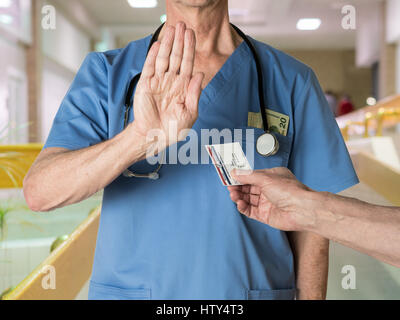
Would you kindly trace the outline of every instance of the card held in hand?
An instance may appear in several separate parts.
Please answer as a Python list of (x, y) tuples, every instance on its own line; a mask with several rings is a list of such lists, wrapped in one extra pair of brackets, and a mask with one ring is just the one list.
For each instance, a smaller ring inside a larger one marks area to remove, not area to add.
[(227, 186), (242, 185), (233, 179), (230, 173), (233, 169), (248, 170), (252, 170), (252, 169), (247, 159), (239, 142), (234, 142), (236, 143), (232, 143), (213, 145), (207, 145), (205, 146), (210, 157), (214, 165), (223, 185)]

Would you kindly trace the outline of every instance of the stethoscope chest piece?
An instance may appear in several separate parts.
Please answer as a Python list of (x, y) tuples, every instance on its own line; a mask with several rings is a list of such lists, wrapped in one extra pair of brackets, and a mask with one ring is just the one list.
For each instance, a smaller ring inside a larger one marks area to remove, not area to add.
[(275, 135), (269, 132), (265, 132), (265, 133), (258, 137), (257, 141), (256, 142), (256, 149), (259, 154), (266, 157), (274, 155), (278, 152), (279, 148), (279, 143)]

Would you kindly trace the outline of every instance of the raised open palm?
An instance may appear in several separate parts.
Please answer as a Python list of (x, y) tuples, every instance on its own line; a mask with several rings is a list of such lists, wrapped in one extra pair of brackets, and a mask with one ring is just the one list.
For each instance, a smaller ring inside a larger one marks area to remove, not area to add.
[(159, 137), (158, 148), (164, 148), (185, 138), (187, 134), (187, 129), (192, 127), (198, 116), (198, 103), (204, 74), (200, 73), (193, 75), (193, 69), (195, 53), (195, 36), (193, 31), (186, 28), (185, 23), (178, 23), (175, 28), (171, 26), (166, 26), (162, 40), (154, 43), (150, 50), (143, 69), (142, 74), (137, 86), (134, 98), (134, 117), (137, 129), (144, 136), (148, 136), (153, 129), (161, 130), (163, 137)]

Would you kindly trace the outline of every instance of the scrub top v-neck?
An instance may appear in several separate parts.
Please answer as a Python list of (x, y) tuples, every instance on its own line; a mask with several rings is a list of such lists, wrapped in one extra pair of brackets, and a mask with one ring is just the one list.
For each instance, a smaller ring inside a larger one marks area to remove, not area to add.
[[(266, 107), (290, 118), (287, 135), (277, 134), (281, 150), (275, 155), (267, 158), (254, 153), (254, 140), (265, 131), (249, 124), (249, 113), (259, 113), (256, 71), (249, 48), (242, 42), (202, 92), (199, 104), (199, 116), (193, 128), (198, 139), (193, 135), (167, 150), (167, 160), (173, 158), (173, 149), (192, 154), (198, 161), (187, 163), (169, 161), (161, 170), (159, 180), (125, 178), (121, 175), (105, 189), (89, 295), (89, 299), (293, 299), (295, 295), (295, 277), (292, 252), (285, 233), (248, 218), (239, 213), (211, 163), (203, 165), (204, 145), (212, 142), (210, 137), (200, 139), (205, 129), (235, 131), (235, 136), (251, 158), (255, 169), (268, 168), (280, 166), (289, 167), (301, 181), (316, 190), (338, 192), (358, 182), (346, 148), (336, 123), (314, 74), (308, 67), (283, 53), (260, 42), (252, 40), (261, 59), (265, 81)], [(91, 53), (84, 61), (58, 111), (45, 147), (61, 147), (73, 150), (84, 148), (112, 138), (123, 129), (123, 104), (129, 81), (142, 70), (150, 37), (129, 43), (127, 47), (102, 53)], [(129, 168), (136, 172), (145, 172), (154, 167), (147, 162), (142, 161)], [(254, 133), (253, 137), (244, 134), (249, 128)]]

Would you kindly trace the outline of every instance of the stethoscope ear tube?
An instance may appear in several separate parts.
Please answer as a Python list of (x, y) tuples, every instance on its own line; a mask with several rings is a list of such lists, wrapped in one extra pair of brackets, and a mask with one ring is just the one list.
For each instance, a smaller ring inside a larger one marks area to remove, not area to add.
[(264, 82), (263, 78), (261, 62), (260, 61), (256, 50), (253, 44), (248, 38), (239, 28), (232, 24), (231, 25), (234, 29), (243, 39), (244, 40), (251, 51), (256, 65), (258, 84), (258, 94), (260, 111), (262, 119), (263, 124), (263, 128), (266, 133), (269, 129), (266, 111), (266, 107), (264, 99)]
[(264, 99), (264, 83), (262, 71), (262, 67), (256, 50), (253, 44), (243, 32), (238, 28), (235, 25), (231, 24), (235, 31), (241, 36), (248, 46), (251, 51), (256, 65), (258, 84), (258, 90), (259, 106), (263, 124), (263, 129), (265, 133), (257, 139), (256, 148), (257, 152), (261, 155), (266, 157), (271, 156), (277, 153), (279, 149), (279, 143), (277, 139), (273, 133), (269, 132), (268, 120), (267, 118), (266, 105)]

